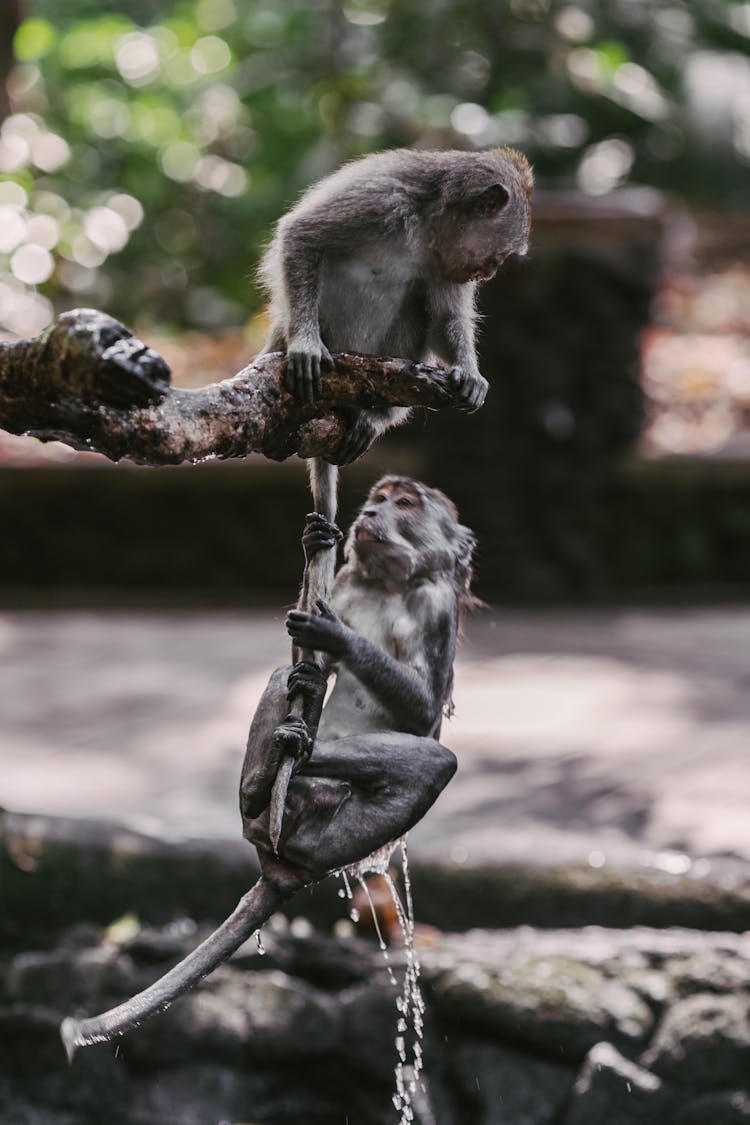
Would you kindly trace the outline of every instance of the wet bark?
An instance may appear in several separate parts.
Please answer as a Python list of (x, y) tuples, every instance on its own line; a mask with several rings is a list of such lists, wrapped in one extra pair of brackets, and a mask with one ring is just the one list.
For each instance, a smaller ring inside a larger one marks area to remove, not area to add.
[(11, 433), (31, 435), (45, 441), (60, 440), (78, 449), (100, 452), (115, 462), (123, 458), (153, 466), (214, 458), (242, 457), (254, 451), (279, 462), (296, 453), (305, 458), (320, 456), (334, 460), (346, 427), (336, 407), (420, 406), (436, 409), (460, 403), (445, 371), (403, 360), (342, 353), (335, 356), (335, 370), (325, 376), (323, 396), (314, 403), (298, 403), (283, 385), (286, 358), (280, 353), (264, 354), (233, 377), (199, 389), (171, 388), (169, 368), (163, 359), (116, 320), (96, 310), (80, 309), (62, 314), (52, 326), (33, 340), (0, 344), (0, 426)]

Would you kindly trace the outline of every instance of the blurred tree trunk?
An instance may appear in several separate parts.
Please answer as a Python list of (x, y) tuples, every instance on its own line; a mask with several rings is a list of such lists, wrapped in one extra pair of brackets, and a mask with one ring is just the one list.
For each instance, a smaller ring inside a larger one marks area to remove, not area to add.
[(8, 88), (8, 78), (15, 61), (13, 53), (13, 38), (22, 18), (22, 0), (3, 0), (0, 4), (0, 119), (5, 118), (11, 111)]

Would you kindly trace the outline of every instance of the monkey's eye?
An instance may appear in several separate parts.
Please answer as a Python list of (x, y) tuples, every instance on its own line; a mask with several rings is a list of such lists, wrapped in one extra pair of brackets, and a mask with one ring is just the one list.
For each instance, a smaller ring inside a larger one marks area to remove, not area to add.
[(373, 503), (379, 504), (382, 503), (388, 499), (385, 493), (377, 493), (372, 497)]
[(396, 506), (400, 508), (411, 508), (415, 506), (415, 501), (411, 498), (407, 496), (401, 496), (396, 502)]

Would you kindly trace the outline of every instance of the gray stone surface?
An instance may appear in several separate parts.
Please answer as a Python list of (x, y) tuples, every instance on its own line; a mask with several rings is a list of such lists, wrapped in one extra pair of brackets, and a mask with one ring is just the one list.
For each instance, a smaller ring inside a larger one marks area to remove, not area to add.
[[(460, 866), (495, 859), (649, 863), (684, 872), (714, 854), (733, 853), (750, 859), (750, 778), (746, 751), (750, 717), (747, 664), (750, 647), (750, 608), (631, 610), (485, 614), (470, 619), (457, 664), (454, 719), (444, 727), (444, 739), (459, 756), (459, 772), (412, 840), (415, 857), (448, 859)], [(289, 656), (282, 612), (0, 612), (0, 804), (16, 810), (119, 819), (143, 830), (189, 837), (234, 837), (239, 833), (236, 787), (249, 719), (272, 667)]]
[(161, 1018), (145, 1024), (138, 1036), (132, 1038), (131, 1049), (138, 1058), (150, 1064), (157, 1062), (171, 1063), (193, 1054), (200, 1058), (237, 1061), (248, 1058), (261, 1059), (266, 1063), (292, 1056), (297, 1060), (334, 1053), (341, 1042), (343, 1025), (341, 1008), (332, 998), (307, 982), (276, 970), (261, 970), (249, 973), (222, 966), (208, 978), (200, 988), (177, 1000)]
[(653, 1022), (653, 1012), (637, 992), (597, 966), (586, 963), (580, 956), (538, 953), (530, 941), (525, 956), (517, 956), (511, 964), (467, 959), (440, 974), (433, 982), (433, 995), (438, 1010), (444, 1018), (467, 1030), (480, 1029), (494, 1036), (540, 1050), (544, 1054), (573, 1064), (604, 1036), (620, 1044), (636, 1045), (645, 1041)]
[(691, 1101), (676, 1114), (672, 1125), (746, 1125), (750, 1120), (750, 1094), (746, 1091), (738, 1090), (729, 1092), (706, 1094)]
[[(118, 1042), (81, 1050), (68, 1068), (57, 1030), (74, 997), (83, 1015), (100, 1010), (154, 979), (169, 963), (155, 961), (175, 939), (175, 927), (146, 927), (140, 940), (136, 921), (126, 919), (104, 932), (78, 924), (54, 950), (17, 953), (0, 989), (0, 1121), (28, 1125), (195, 1125), (204, 1121), (262, 1122), (266, 1125), (347, 1125), (397, 1125), (392, 1106), (398, 989), (390, 982), (378, 949), (350, 936), (313, 933), (299, 921), (268, 925), (265, 957), (246, 948), (170, 1008)], [(736, 989), (735, 965), (748, 951), (748, 935), (636, 928), (619, 931), (595, 927), (558, 931), (521, 928), (454, 935), (418, 931), (425, 1002), (425, 1093), (419, 1092), (418, 1125), (742, 1125), (750, 1104), (748, 992)], [(680, 971), (695, 964), (716, 969), (714, 991), (681, 993)], [(364, 978), (353, 984), (327, 975), (338, 950), (343, 965), (361, 956)], [(405, 954), (394, 945), (389, 963), (400, 983)]]
[(29, 1004), (48, 1004), (52, 1001), (72, 1007), (89, 1004), (101, 997), (125, 993), (135, 985), (140, 987), (132, 960), (113, 946), (99, 946), (74, 953), (66, 950), (20, 953), (13, 958), (8, 969), (6, 984), (7, 995), (11, 1000)]
[(452, 1062), (467, 1101), (477, 1121), (484, 1125), (546, 1125), (556, 1118), (572, 1086), (575, 1072), (570, 1068), (493, 1044), (468, 1044), (457, 1047), (453, 1053)]
[(750, 1082), (750, 982), (746, 982), (744, 991), (729, 994), (699, 993), (678, 1001), (668, 1008), (643, 1059), (644, 1064), (666, 1078), (692, 1089), (716, 1089), (740, 1087)]
[(576, 1080), (569, 1108), (564, 1118), (564, 1125), (628, 1125), (651, 1125), (664, 1119), (674, 1104), (674, 1096), (658, 1077), (625, 1058), (608, 1042), (601, 1042), (594, 1046), (587, 1056)]

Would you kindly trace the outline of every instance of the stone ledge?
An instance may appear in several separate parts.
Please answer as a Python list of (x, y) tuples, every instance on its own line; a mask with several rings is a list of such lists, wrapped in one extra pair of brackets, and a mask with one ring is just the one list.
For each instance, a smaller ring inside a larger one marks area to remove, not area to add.
[[(4, 906), (0, 919), (0, 945), (35, 937), (41, 944), (52, 942), (61, 930), (82, 918), (104, 924), (130, 910), (146, 921), (160, 925), (181, 914), (216, 921), (223, 919), (258, 876), (255, 852), (242, 841), (203, 840), (171, 841), (141, 834), (112, 823), (6, 812), (0, 814), (0, 880)], [(702, 861), (702, 874), (673, 874), (655, 867), (521, 864), (503, 861), (499, 854), (496, 864), (482, 866), (425, 864), (412, 858), (413, 881), (420, 920), (447, 930), (531, 924), (540, 927), (595, 924), (617, 927), (636, 925), (683, 926), (701, 930), (743, 931), (750, 929), (750, 865), (738, 860)], [(331, 926), (341, 913), (333, 879), (312, 890), (296, 897), (290, 910), (304, 914), (318, 925)]]
[[(56, 950), (18, 953), (0, 966), (0, 1025), (7, 1067), (0, 1079), (0, 1117), (21, 1125), (93, 1125), (104, 1120), (141, 1125), (201, 1125), (206, 1120), (259, 1121), (266, 1125), (381, 1124), (396, 1120), (391, 1107), (397, 996), (377, 947), (357, 937), (326, 935), (276, 915), (264, 931), (264, 955), (253, 940), (190, 994), (118, 1043), (85, 1049), (68, 1068), (56, 1029), (62, 1015), (100, 1010), (152, 980), (168, 961), (190, 950), (200, 935), (184, 924), (144, 929), (131, 917), (104, 931), (85, 923), (64, 934)], [(745, 969), (750, 948), (749, 935), (649, 928), (517, 929), (445, 934), (426, 928), (419, 942), (425, 1000), (425, 1082), (415, 1120), (423, 1125), (690, 1125), (735, 1125), (750, 1120), (750, 984)], [(403, 952), (394, 944), (388, 957), (398, 979), (404, 967)]]

